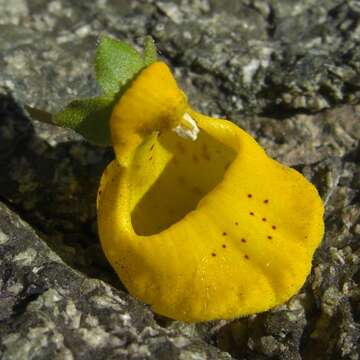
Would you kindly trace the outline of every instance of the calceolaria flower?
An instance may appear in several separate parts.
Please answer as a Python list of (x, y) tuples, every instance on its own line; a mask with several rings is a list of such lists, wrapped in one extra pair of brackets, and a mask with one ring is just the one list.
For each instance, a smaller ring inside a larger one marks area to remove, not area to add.
[(111, 141), (116, 157), (102, 175), (97, 202), (99, 237), (107, 258), (131, 294), (151, 306), (155, 312), (172, 318), (191, 322), (218, 319), (228, 319), (264, 311), (285, 302), (299, 291), (311, 269), (312, 257), (323, 236), (323, 204), (315, 188), (300, 173), (271, 159), (252, 137), (230, 121), (208, 117), (197, 112), (190, 107), (185, 94), (178, 86), (167, 65), (157, 60), (153, 44), (149, 39), (143, 57), (126, 44), (105, 37), (98, 47), (96, 63), (97, 76), (102, 93), (100, 98), (76, 101), (54, 118), (57, 123), (74, 128), (92, 140), (106, 144)]

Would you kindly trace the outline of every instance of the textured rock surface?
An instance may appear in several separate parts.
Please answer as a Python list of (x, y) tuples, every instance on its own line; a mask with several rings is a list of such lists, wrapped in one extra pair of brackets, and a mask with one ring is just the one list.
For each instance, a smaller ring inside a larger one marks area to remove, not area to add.
[(32, 229), (2, 203), (0, 207), (1, 279), (0, 325), (1, 359), (26, 359), (30, 358), (61, 359), (83, 358), (124, 359), (166, 358), (173, 359), (193, 358), (226, 359), (230, 357), (196, 339), (190, 337), (169, 329), (164, 329), (155, 323), (151, 311), (123, 292), (115, 289), (99, 280), (87, 278), (65, 265), (57, 255), (45, 245)]
[[(359, 190), (360, 186), (360, 108), (357, 104), (360, 96), (360, 7), (357, 1), (329, 0), (211, 0), (146, 1), (106, 0), (88, 1), (0, 0), (0, 168), (0, 357), (5, 359), (48, 358), (69, 359), (73, 358), (196, 359), (224, 359), (232, 357), (239, 359), (359, 359), (360, 315), (360, 224)], [(170, 63), (193, 105), (206, 113), (230, 117), (253, 134), (272, 156), (299, 169), (316, 184), (326, 203), (326, 236), (314, 260), (313, 271), (302, 291), (287, 304), (264, 314), (233, 321), (191, 325), (154, 317), (149, 309), (128, 296), (104, 259), (98, 244), (94, 203), (98, 179), (103, 169), (113, 156), (111, 150), (92, 146), (70, 131), (30, 121), (22, 109), (24, 103), (51, 111), (59, 108), (70, 98), (97, 94), (90, 64), (99, 33), (106, 33), (141, 45), (142, 36), (149, 33), (153, 35), (164, 58)], [(19, 216), (30, 224), (31, 228), (22, 221)]]

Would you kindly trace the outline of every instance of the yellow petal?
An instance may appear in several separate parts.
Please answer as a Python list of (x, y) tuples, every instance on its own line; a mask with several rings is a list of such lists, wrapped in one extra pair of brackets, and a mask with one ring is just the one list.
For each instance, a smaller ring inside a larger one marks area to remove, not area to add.
[[(155, 312), (176, 319), (187, 321), (200, 321), (216, 319), (228, 319), (264, 311), (285, 301), (298, 292), (310, 271), (312, 256), (323, 235), (323, 205), (315, 188), (299, 173), (271, 159), (251, 136), (229, 121), (209, 118), (186, 108), (186, 112), (197, 122), (200, 132), (196, 141), (182, 138), (158, 121), (154, 127), (149, 126), (146, 133), (141, 134), (139, 144), (133, 148), (126, 167), (122, 164), (121, 154), (109, 165), (101, 180), (98, 201), (98, 220), (100, 239), (107, 258), (131, 294), (151, 305)], [(153, 120), (159, 120), (157, 112), (162, 112), (161, 106), (150, 104)], [(119, 137), (115, 116), (114, 110), (112, 125), (113, 137)], [(141, 124), (131, 129), (141, 130)], [(156, 79), (156, 69), (151, 75)]]
[(155, 62), (142, 71), (122, 96), (117, 104), (114, 108), (111, 119), (112, 139), (114, 149), (119, 162), (124, 166), (128, 165), (133, 154), (137, 146), (141, 144), (144, 136), (151, 134), (155, 129), (159, 131), (168, 130), (174, 128), (181, 118), (187, 106), (187, 101), (185, 95), (178, 86), (166, 64), (161, 62)]

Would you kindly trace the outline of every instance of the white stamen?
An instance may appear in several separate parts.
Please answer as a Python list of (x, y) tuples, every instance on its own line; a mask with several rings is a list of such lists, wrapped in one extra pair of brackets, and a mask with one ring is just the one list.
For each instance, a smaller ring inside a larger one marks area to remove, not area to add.
[(197, 139), (198, 134), (200, 130), (197, 125), (195, 121), (188, 113), (184, 113), (181, 123), (172, 130), (176, 132), (176, 134), (179, 136), (186, 139), (190, 139), (194, 141)]

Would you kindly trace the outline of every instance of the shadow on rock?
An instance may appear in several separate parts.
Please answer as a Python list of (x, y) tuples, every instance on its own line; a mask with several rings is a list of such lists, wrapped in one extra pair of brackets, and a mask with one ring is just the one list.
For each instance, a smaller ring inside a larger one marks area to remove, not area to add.
[(2, 90), (0, 94), (0, 167), (0, 199), (11, 207), (37, 231), (44, 240), (67, 264), (91, 277), (96, 277), (119, 286), (119, 281), (105, 259), (98, 240), (96, 224), (96, 194), (100, 177), (104, 169), (114, 156), (109, 148), (100, 148), (87, 143), (72, 132), (53, 126), (31, 121), (24, 113), (14, 98)]

